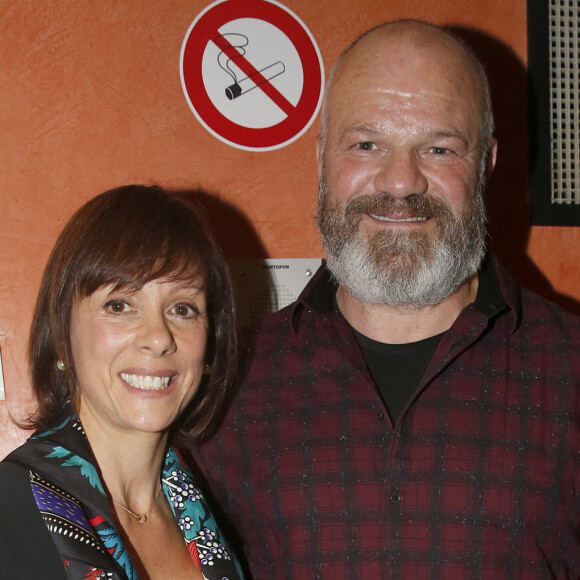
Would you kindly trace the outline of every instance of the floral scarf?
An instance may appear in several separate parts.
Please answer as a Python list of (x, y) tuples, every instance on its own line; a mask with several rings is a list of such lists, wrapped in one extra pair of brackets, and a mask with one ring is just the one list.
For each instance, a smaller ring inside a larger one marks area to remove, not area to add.
[[(78, 417), (74, 415), (67, 418), (55, 429), (36, 433), (24, 444), (5, 459), (30, 469), (31, 488), (41, 515), (60, 555), (68, 578), (90, 580), (108, 579), (117, 580), (138, 580), (138, 576), (117, 530), (90, 447)], [(227, 547), (205, 500), (195, 483), (192, 473), (187, 469), (177, 451), (169, 447), (162, 469), (162, 487), (191, 556), (206, 580), (241, 580), (243, 575), (234, 556)]]

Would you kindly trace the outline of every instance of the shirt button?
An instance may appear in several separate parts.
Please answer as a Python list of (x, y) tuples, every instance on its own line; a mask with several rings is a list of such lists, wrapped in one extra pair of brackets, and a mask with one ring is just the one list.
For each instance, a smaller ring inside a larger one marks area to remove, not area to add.
[(377, 417), (379, 421), (383, 421), (385, 419), (385, 415), (384, 414), (380, 409), (377, 413)]
[(389, 498), (392, 503), (397, 503), (402, 499), (400, 495), (399, 494), (395, 492), (390, 495), (390, 498)]

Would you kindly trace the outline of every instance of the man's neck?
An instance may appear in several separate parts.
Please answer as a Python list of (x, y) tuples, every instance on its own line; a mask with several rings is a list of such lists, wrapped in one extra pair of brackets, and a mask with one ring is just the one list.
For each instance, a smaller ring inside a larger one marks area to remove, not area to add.
[(464, 308), (475, 300), (478, 286), (478, 278), (476, 274), (464, 284), (453, 294), (438, 304), (421, 307), (407, 307), (362, 303), (351, 295), (344, 287), (340, 286), (337, 291), (336, 299), (341, 312), (350, 325), (363, 335), (380, 342), (391, 344), (401, 344), (415, 342), (437, 335), (448, 330)]

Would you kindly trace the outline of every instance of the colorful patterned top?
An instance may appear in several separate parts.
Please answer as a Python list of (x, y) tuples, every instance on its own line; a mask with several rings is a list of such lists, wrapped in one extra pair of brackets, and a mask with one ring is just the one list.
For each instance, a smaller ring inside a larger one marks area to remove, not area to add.
[[(68, 578), (92, 580), (104, 579), (125, 580), (138, 580), (138, 576), (118, 531), (84, 431), (77, 416), (68, 417), (55, 429), (36, 433), (24, 444), (4, 460), (29, 468), (31, 489), (41, 516), (53, 540)], [(162, 470), (162, 487), (192, 558), (207, 580), (241, 580), (243, 575), (235, 558), (226, 545), (207, 503), (177, 451), (170, 447), (167, 452)]]

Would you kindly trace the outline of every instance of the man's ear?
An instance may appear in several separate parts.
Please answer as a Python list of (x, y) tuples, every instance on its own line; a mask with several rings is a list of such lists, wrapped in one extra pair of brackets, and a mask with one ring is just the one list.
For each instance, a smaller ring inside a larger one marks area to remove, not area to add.
[(488, 178), (494, 170), (496, 164), (498, 143), (496, 139), (492, 137), (491, 141), (488, 156), (486, 172)]
[(317, 165), (318, 177), (320, 178), (322, 171), (322, 164), (323, 150), (322, 139), (320, 135), (318, 135), (315, 141), (316, 151)]

